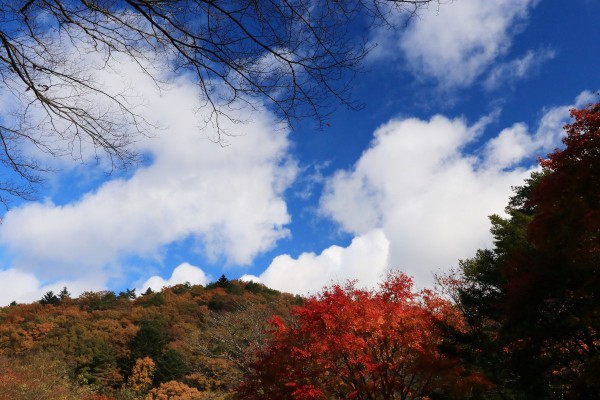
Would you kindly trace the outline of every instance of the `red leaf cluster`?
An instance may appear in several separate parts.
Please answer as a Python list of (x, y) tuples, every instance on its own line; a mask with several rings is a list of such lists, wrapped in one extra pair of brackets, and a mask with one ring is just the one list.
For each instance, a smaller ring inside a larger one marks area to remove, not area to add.
[[(591, 398), (590, 393), (598, 394), (597, 376), (600, 325), (598, 321), (598, 295), (600, 291), (600, 102), (571, 112), (576, 121), (564, 127), (567, 135), (563, 140), (565, 148), (556, 150), (540, 163), (544, 171), (531, 193), (528, 206), (533, 210), (533, 217), (527, 228), (527, 240), (531, 245), (527, 250), (513, 254), (505, 268), (507, 295), (502, 305), (507, 313), (503, 329), (505, 340), (510, 341), (507, 351), (515, 361), (531, 356), (542, 361), (521, 374), (542, 377), (545, 385), (552, 385), (557, 393), (573, 393), (572, 398)], [(517, 370), (527, 370), (524, 366), (518, 365)]]
[(600, 253), (600, 102), (579, 110), (571, 110), (571, 115), (575, 118), (575, 122), (564, 127), (567, 135), (563, 140), (566, 147), (561, 150), (556, 150), (540, 163), (546, 173), (538, 186), (532, 194), (531, 203), (536, 208), (536, 215), (529, 227), (528, 237), (539, 250), (559, 251), (571, 259), (587, 258)]
[(259, 355), (252, 373), (240, 387), (238, 397), (245, 399), (300, 399), (304, 400), (347, 399), (410, 399), (424, 398), (431, 392), (450, 391), (468, 392), (478, 386), (477, 377), (467, 375), (456, 359), (439, 350), (444, 345), (443, 328), (461, 329), (462, 321), (457, 311), (446, 301), (429, 291), (413, 293), (411, 279), (403, 274), (393, 274), (375, 290), (358, 289), (351, 283), (344, 286), (336, 285), (326, 289), (318, 296), (310, 298), (293, 312), (294, 322), (286, 327), (279, 318), (273, 321), (273, 336), (268, 345)]

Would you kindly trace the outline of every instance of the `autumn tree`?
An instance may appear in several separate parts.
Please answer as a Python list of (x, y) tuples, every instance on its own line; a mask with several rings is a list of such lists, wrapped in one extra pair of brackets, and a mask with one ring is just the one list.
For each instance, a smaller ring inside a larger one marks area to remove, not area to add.
[(135, 393), (144, 394), (148, 392), (152, 385), (154, 374), (156, 367), (154, 361), (149, 357), (146, 357), (137, 359), (128, 380), (128, 385)]
[(220, 120), (236, 120), (232, 110), (241, 102), (260, 107), (265, 103), (282, 119), (289, 121), (299, 117), (313, 116), (322, 121), (335, 102), (353, 106), (346, 93), (352, 76), (368, 51), (365, 39), (352, 34), (349, 26), (355, 23), (362, 27), (395, 21), (391, 14), (411, 15), (436, 0), (267, 0), (263, 1), (243, 0), (210, 1), (204, 0), (121, 0), (115, 1), (29, 0), (18, 2), (4, 2), (0, 8), (0, 80), (2, 90), (14, 97), (16, 118), (3, 120), (0, 126), (0, 161), (8, 172), (0, 183), (0, 200), (5, 202), (12, 196), (31, 197), (33, 184), (45, 168), (23, 151), (25, 146), (32, 145), (54, 156), (69, 154), (78, 159), (83, 157), (81, 149), (92, 146), (98, 156), (106, 156), (116, 166), (126, 165), (136, 159), (130, 144), (148, 129), (148, 122), (136, 109), (125, 87), (111, 88), (95, 75), (95, 68), (85, 57), (99, 59), (98, 69), (126, 60), (132, 61), (158, 84), (165, 69), (187, 72), (195, 78), (201, 100), (212, 112), (208, 118), (222, 135)]
[(204, 397), (201, 392), (194, 388), (188, 386), (182, 382), (174, 381), (169, 381), (164, 383), (163, 383), (157, 388), (152, 389), (146, 398), (146, 400), (202, 400)]
[(542, 169), (516, 191), (507, 209), (508, 218), (494, 217), (492, 221), (495, 249), (478, 251), (475, 258), (461, 263), (462, 279), (457, 291), (459, 303), (471, 328), (465, 349), (474, 365), (485, 371), (486, 375), (497, 384), (498, 394), (501, 398), (599, 398), (600, 392), (596, 374), (600, 366), (598, 350), (600, 339), (599, 309), (600, 275), (600, 103), (572, 112), (575, 122), (565, 126), (564, 149), (558, 149), (540, 162)]
[(530, 204), (534, 209), (534, 216), (527, 229), (527, 237), (532, 246), (532, 250), (515, 256), (506, 266), (508, 311), (505, 329), (516, 348), (515, 353), (528, 358), (530, 349), (535, 349), (542, 361), (537, 369), (522, 371), (526, 379), (543, 374), (552, 392), (582, 398), (600, 397), (600, 387), (595, 376), (600, 366), (600, 321), (598, 317), (600, 297), (600, 103), (570, 113), (576, 121), (566, 126), (565, 148), (556, 151), (540, 162), (545, 174), (531, 194)]
[[(243, 290), (241, 294), (236, 295), (237, 301), (233, 310), (229, 312), (217, 311), (211, 311), (206, 317), (201, 330), (198, 334), (194, 344), (193, 351), (198, 354), (196, 365), (196, 374), (192, 377), (198, 388), (205, 392), (232, 392), (240, 383), (244, 375), (250, 372), (258, 350), (263, 348), (266, 343), (270, 328), (269, 320), (276, 314), (286, 322), (289, 318), (289, 310), (297, 299), (291, 295), (278, 293), (260, 284), (237, 281), (231, 281), (230, 288), (237, 287)], [(262, 292), (266, 297), (260, 297), (253, 295)]]
[(77, 400), (86, 399), (90, 392), (87, 388), (80, 387), (70, 380), (67, 372), (67, 368), (65, 364), (56, 359), (55, 355), (46, 353), (39, 353), (32, 355), (10, 358), (0, 355), (0, 399), (5, 400)]
[(476, 376), (468, 376), (454, 358), (439, 352), (444, 342), (441, 321), (460, 329), (462, 322), (456, 311), (449, 303), (430, 291), (415, 293), (412, 289), (412, 280), (403, 274), (393, 274), (376, 290), (357, 289), (351, 282), (345, 286), (335, 285), (326, 289), (319, 295), (308, 299), (305, 304), (291, 312), (296, 322), (284, 325), (278, 317), (273, 320), (273, 337), (259, 354), (251, 372), (239, 389), (238, 398), (243, 399), (423, 399), (435, 395), (460, 393), (461, 398), (468, 398), (479, 386)]

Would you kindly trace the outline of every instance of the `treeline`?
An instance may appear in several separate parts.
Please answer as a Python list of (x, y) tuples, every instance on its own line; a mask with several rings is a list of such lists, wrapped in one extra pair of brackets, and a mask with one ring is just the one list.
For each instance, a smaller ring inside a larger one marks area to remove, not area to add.
[(222, 279), (208, 286), (179, 285), (136, 297), (132, 291), (88, 293), (72, 300), (66, 289), (57, 294), (49, 293), (37, 304), (8, 306), (0, 310), (0, 399), (77, 399), (81, 400), (168, 399), (322, 400), (337, 399), (377, 400), (416, 399), (600, 399), (600, 128), (600, 103), (572, 112), (575, 122), (566, 126), (565, 148), (540, 161), (541, 169), (513, 192), (504, 216), (490, 216), (494, 248), (478, 250), (472, 258), (460, 261), (456, 270), (439, 277), (437, 287), (416, 292), (409, 277), (399, 272), (392, 273), (375, 289), (362, 289), (353, 284), (334, 285), (307, 299), (274, 291), (260, 284)]

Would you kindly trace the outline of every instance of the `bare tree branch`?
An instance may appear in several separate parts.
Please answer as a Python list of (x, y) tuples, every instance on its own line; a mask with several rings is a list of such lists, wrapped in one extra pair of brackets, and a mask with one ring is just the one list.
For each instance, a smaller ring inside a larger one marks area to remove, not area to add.
[[(241, 102), (254, 107), (267, 107), (283, 120), (291, 123), (298, 118), (311, 117), (322, 123), (338, 104), (353, 108), (359, 106), (348, 97), (352, 74), (360, 71), (360, 65), (369, 50), (365, 32), (368, 27), (378, 24), (394, 25), (398, 15), (405, 15), (405, 20), (437, 0), (70, 0), (29, 0), (25, 2), (0, 1), (0, 89), (12, 93), (22, 106), (12, 117), (15, 123), (8, 123), (8, 115), (1, 116), (3, 123), (1, 163), (30, 184), (36, 182), (40, 166), (30, 161), (19, 162), (25, 141), (52, 156), (70, 155), (81, 160), (83, 147), (91, 145), (99, 158), (107, 157), (115, 168), (137, 161), (130, 144), (145, 133), (148, 121), (129, 104), (125, 92), (113, 93), (97, 82), (81, 60), (90, 54), (102, 56), (106, 65), (117, 56), (132, 60), (152, 79), (159, 82), (159, 72), (154, 68), (156, 57), (166, 59), (173, 71), (190, 71), (196, 78), (202, 103), (212, 111), (210, 119), (220, 136), (226, 134), (219, 121), (224, 118), (237, 122), (232, 108)], [(0, 191), (8, 196), (24, 197), (19, 192), (0, 185)], [(66, 40), (72, 52), (64, 50)], [(100, 99), (101, 107), (92, 99)]]

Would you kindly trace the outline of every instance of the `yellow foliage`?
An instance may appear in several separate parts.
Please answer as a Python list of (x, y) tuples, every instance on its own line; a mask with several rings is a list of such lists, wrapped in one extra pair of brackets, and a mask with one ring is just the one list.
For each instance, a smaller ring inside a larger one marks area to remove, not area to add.
[(170, 381), (161, 384), (158, 388), (152, 389), (147, 396), (145, 400), (200, 400), (204, 397), (201, 392), (194, 388), (190, 387), (183, 383), (175, 381)]
[(129, 378), (128, 383), (129, 387), (134, 391), (138, 393), (146, 393), (151, 386), (154, 374), (156, 367), (154, 361), (149, 357), (145, 357), (143, 358), (137, 359), (135, 364), (132, 370), (132, 374)]

